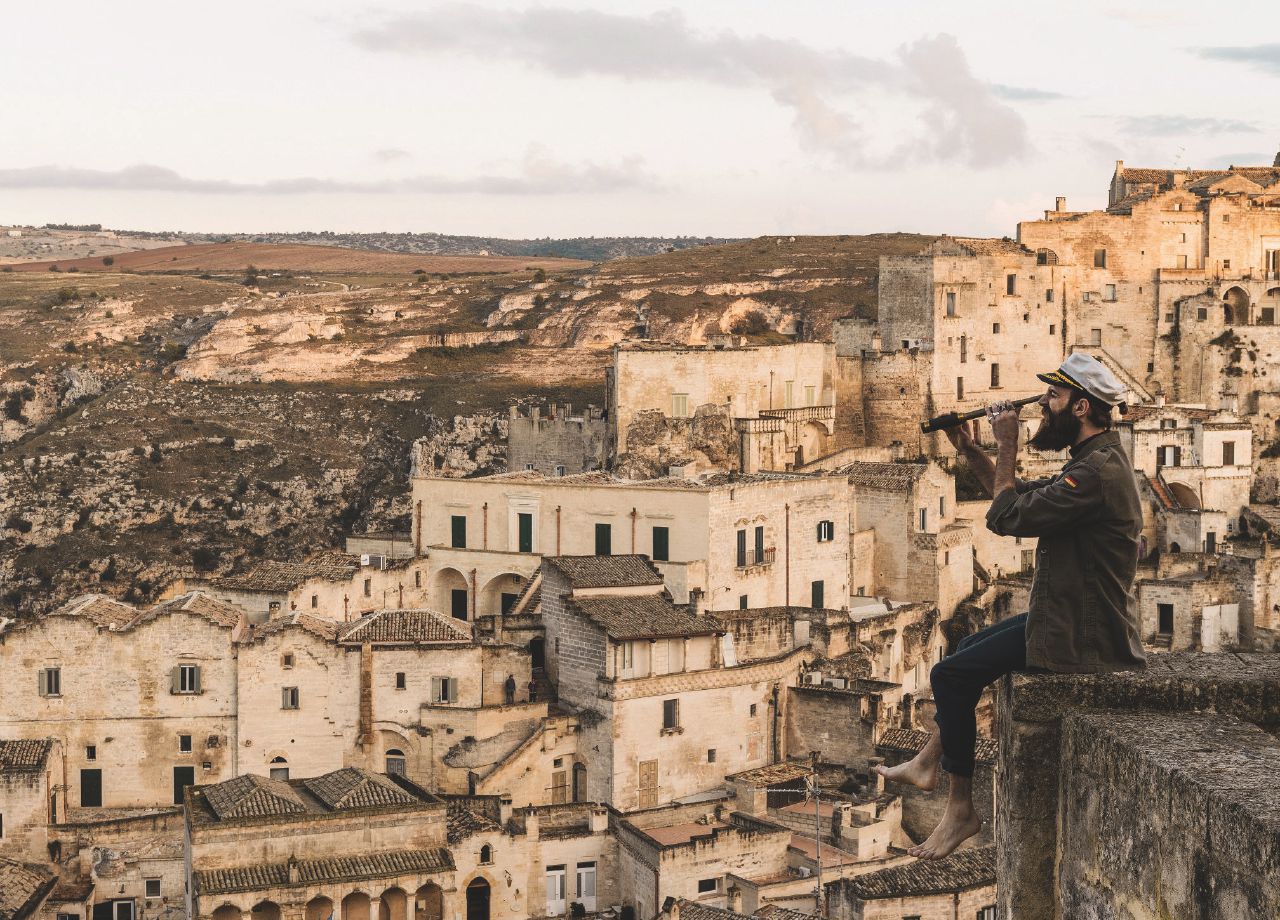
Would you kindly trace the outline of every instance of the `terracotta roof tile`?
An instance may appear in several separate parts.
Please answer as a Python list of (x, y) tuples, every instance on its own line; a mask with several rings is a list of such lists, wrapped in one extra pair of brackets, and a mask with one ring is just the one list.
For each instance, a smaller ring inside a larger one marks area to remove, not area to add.
[[(440, 873), (454, 870), (453, 857), (447, 849), (436, 848), (373, 853), (326, 859), (296, 861), (297, 887), (333, 882), (395, 877), (399, 875)], [(248, 866), (198, 870), (193, 873), (196, 890), (203, 896), (290, 886), (288, 862)]]
[(470, 643), (472, 639), (471, 627), (464, 622), (434, 611), (425, 609), (395, 609), (375, 612), (360, 619), (341, 635), (340, 641), (344, 643)]
[(227, 781), (205, 787), (202, 791), (205, 799), (219, 820), (305, 813), (309, 809), (289, 783), (252, 774), (244, 774)]
[(862, 900), (871, 900), (954, 893), (995, 884), (995, 849), (993, 845), (979, 848), (962, 849), (940, 860), (919, 860), (907, 864), (836, 881), (831, 885), (842, 887), (850, 894)]
[(237, 575), (220, 577), (212, 583), (224, 589), (251, 592), (287, 592), (309, 581), (318, 580), (341, 582), (350, 580), (359, 569), (358, 563), (338, 563), (327, 559), (297, 563), (274, 561), (260, 562), (247, 572)]
[[(929, 733), (907, 729), (896, 728), (885, 731), (876, 746), (917, 754), (924, 746), (930, 737)], [(979, 737), (977, 741), (976, 752), (977, 760), (986, 763), (994, 763), (998, 754), (998, 744), (995, 740)]]
[(793, 781), (803, 777), (809, 776), (812, 771), (811, 766), (805, 763), (790, 761), (771, 764), (731, 775), (725, 778), (742, 784), (757, 786), (765, 786), (777, 783)]
[(347, 767), (317, 777), (301, 780), (302, 784), (314, 795), (333, 810), (394, 805), (414, 805), (420, 801), (385, 777), (359, 768)]
[(45, 897), (53, 888), (57, 880), (56, 873), (48, 866), (24, 863), (0, 857), (0, 920), (21, 920), (34, 914)]
[(663, 584), (663, 576), (646, 557), (638, 555), (618, 555), (594, 556), (554, 556), (544, 557), (544, 562), (554, 567), (562, 573), (573, 588), (621, 587), (659, 585)]
[(500, 825), (487, 815), (478, 810), (478, 806), (464, 799), (452, 799), (448, 801), (447, 814), (447, 837), (449, 844), (453, 845), (476, 833), (501, 830)]
[[(750, 920), (749, 916), (721, 908), (683, 899), (676, 899), (673, 906), (677, 909), (680, 920)], [(671, 906), (664, 906), (664, 910), (670, 911)]]
[(675, 606), (665, 594), (592, 597), (568, 599), (566, 604), (603, 628), (610, 638), (620, 640), (707, 635), (713, 635), (720, 631), (718, 624), (711, 620), (694, 616), (681, 607)]
[(780, 906), (776, 904), (769, 904), (758, 909), (753, 916), (762, 920), (813, 920), (813, 915)]
[(104, 595), (92, 594), (74, 599), (54, 612), (54, 615), (81, 616), (91, 621), (101, 628), (114, 629), (121, 629), (139, 614), (137, 608)]
[(43, 771), (53, 747), (54, 743), (53, 739), (38, 739), (0, 740), (0, 774), (11, 774)]
[(214, 597), (201, 591), (193, 591), (155, 605), (142, 613), (130, 624), (130, 628), (153, 619), (160, 614), (179, 611), (193, 613), (216, 625), (232, 628), (239, 624), (244, 613), (242, 608)]
[(837, 473), (848, 476), (850, 484), (891, 491), (907, 491), (924, 475), (928, 468), (928, 464), (881, 462), (854, 462), (838, 469)]
[(327, 641), (335, 641), (348, 624), (295, 611), (285, 615), (273, 617), (265, 623), (252, 627), (252, 639), (256, 641), (276, 634), (290, 628), (299, 628)]

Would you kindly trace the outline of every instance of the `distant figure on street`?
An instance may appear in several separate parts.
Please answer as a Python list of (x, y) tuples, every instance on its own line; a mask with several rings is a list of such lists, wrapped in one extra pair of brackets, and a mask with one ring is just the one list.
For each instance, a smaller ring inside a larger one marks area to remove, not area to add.
[(949, 794), (944, 818), (926, 841), (907, 852), (923, 859), (942, 859), (979, 831), (983, 823), (973, 807), (972, 789), (977, 731), (975, 711), (985, 687), (1012, 671), (1092, 673), (1142, 668), (1146, 665), (1133, 589), (1143, 516), (1132, 465), (1112, 427), (1112, 408), (1120, 403), (1125, 390), (1119, 380), (1093, 356), (1073, 352), (1057, 371), (1036, 375), (1050, 386), (1040, 401), (1042, 421), (1029, 445), (1043, 451), (1070, 450), (1071, 457), (1057, 476), (1027, 482), (1014, 477), (1021, 427), (1017, 408), (1005, 401), (989, 407), (988, 416), (998, 448), (995, 465), (978, 444), (978, 421), (946, 429), (947, 436), (994, 499), (986, 517), (987, 528), (998, 535), (1040, 538), (1028, 612), (1002, 621), (968, 636), (930, 672), (938, 730), (912, 760), (894, 767), (875, 767), (886, 779), (930, 791), (938, 784), (938, 766), (949, 774)]
[(515, 703), (515, 697), (517, 686), (514, 676), (509, 673), (504, 684), (505, 697), (505, 701), (507, 705)]
[(528, 684), (528, 698), (529, 702), (537, 702), (538, 686), (536, 678), (531, 678)]

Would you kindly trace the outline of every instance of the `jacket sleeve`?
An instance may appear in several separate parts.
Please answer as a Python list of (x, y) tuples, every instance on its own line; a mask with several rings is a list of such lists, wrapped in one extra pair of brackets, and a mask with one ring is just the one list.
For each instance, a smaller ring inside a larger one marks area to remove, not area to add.
[(1026, 537), (1039, 537), (1074, 527), (1096, 518), (1104, 505), (1102, 481), (1098, 470), (1087, 464), (1081, 464), (1054, 478), (1025, 484), (1028, 488), (1007, 489), (994, 499), (986, 517), (988, 530), (1000, 535)]

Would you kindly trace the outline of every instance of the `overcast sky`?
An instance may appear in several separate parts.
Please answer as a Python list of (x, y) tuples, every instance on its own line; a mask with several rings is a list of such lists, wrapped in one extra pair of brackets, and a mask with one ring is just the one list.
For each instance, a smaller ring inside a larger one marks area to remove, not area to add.
[(719, 235), (909, 231), (1004, 235), (1066, 194), (1071, 208), (1101, 207), (1115, 159), (1146, 166), (1270, 164), (1280, 144), (1280, 32), (1272, 0), (1220, 4), (1209, 14), (1202, 2), (1048, 3), (795, 0), (464, 2), (224, 1), (216, 4), (74, 2), (7, 5), (0, 69), (0, 223), (97, 222), (120, 228), (219, 231), (301, 230), (414, 231), (506, 236)]

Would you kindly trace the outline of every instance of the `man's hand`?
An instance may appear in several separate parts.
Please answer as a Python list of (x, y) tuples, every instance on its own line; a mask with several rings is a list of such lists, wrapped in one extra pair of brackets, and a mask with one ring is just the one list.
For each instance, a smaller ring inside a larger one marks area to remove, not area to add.
[(1021, 428), (1019, 408), (1006, 401), (992, 405), (988, 410), (988, 415), (992, 429), (993, 435), (1000, 449), (1010, 448), (1017, 451)]
[(959, 454), (966, 454), (979, 447), (979, 420), (975, 419), (970, 423), (965, 423), (944, 429), (947, 438)]

